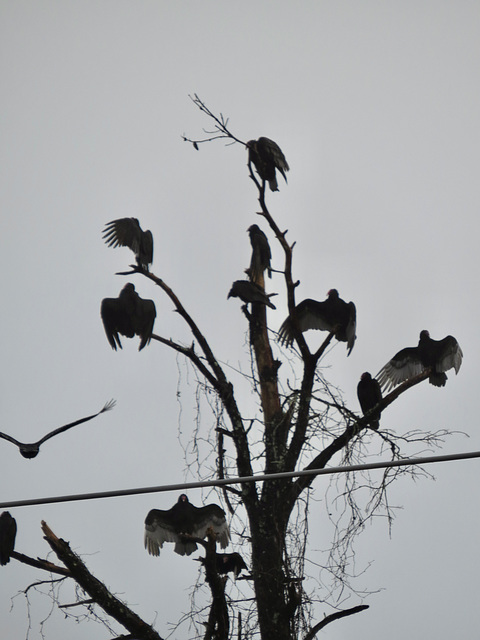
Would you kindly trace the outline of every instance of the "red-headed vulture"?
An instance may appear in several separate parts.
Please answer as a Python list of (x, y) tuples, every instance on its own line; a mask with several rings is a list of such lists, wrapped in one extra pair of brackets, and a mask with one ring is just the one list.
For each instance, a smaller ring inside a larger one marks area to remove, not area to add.
[(376, 376), (383, 390), (387, 392), (402, 382), (430, 369), (429, 382), (433, 385), (439, 387), (445, 386), (447, 379), (446, 371), (453, 368), (457, 374), (462, 363), (463, 353), (456, 339), (450, 335), (438, 341), (431, 338), (428, 330), (421, 330), (418, 346), (405, 348), (399, 351), (380, 371)]
[(139, 220), (133, 217), (114, 220), (106, 225), (102, 236), (108, 246), (113, 247), (125, 246), (129, 248), (134, 252), (136, 260), (138, 266), (148, 271), (150, 265), (153, 261), (153, 237), (150, 230), (143, 231), (140, 226)]
[(5, 511), (0, 515), (0, 565), (6, 565), (10, 560), (12, 553), (14, 550), (17, 527), (15, 519), (11, 516), (9, 512)]
[(182, 494), (175, 505), (169, 510), (152, 509), (147, 515), (145, 523), (144, 545), (150, 555), (159, 556), (164, 542), (171, 542), (175, 543), (174, 551), (180, 555), (189, 555), (197, 549), (197, 544), (184, 538), (184, 534), (199, 538), (205, 538), (210, 527), (217, 536), (217, 539), (223, 549), (229, 544), (230, 535), (225, 513), (217, 504), (211, 504), (200, 507), (196, 507), (190, 503), (186, 495)]
[[(333, 332), (335, 337), (339, 341), (346, 342), (349, 356), (356, 340), (356, 309), (353, 302), (348, 303), (341, 299), (336, 289), (331, 289), (326, 300), (322, 302), (306, 298), (295, 307), (295, 312), (298, 328), (302, 332), (312, 329)], [(294, 338), (293, 321), (290, 315), (284, 322), (280, 328), (278, 337), (281, 344), (292, 346)]]
[[(361, 376), (360, 380), (357, 386), (357, 394), (360, 405), (364, 415), (376, 406), (382, 399), (382, 394), (379, 382), (374, 377), (373, 379), (369, 372), (365, 372)], [(377, 409), (370, 417), (369, 426), (373, 429), (379, 429), (379, 420), (381, 415), (381, 411)]]
[(142, 299), (136, 292), (133, 284), (127, 283), (120, 293), (118, 298), (105, 298), (101, 304), (101, 316), (108, 341), (113, 349), (122, 348), (119, 334), (132, 339), (136, 335), (141, 338), (139, 349), (140, 351), (150, 342), (156, 315), (155, 303), (148, 299)]
[(285, 172), (289, 171), (289, 166), (281, 149), (275, 142), (265, 137), (261, 137), (257, 140), (250, 140), (246, 145), (248, 152), (248, 162), (254, 165), (258, 174), (262, 180), (268, 182), (271, 191), (278, 191), (278, 186), (276, 176), (276, 169), (280, 172), (287, 183)]
[(104, 412), (111, 410), (116, 404), (115, 400), (109, 400), (100, 411), (95, 414), (86, 417), (60, 427), (50, 432), (36, 442), (32, 443), (23, 443), (17, 440), (8, 434), (0, 433), (0, 438), (7, 440), (17, 446), (22, 456), (26, 458), (31, 459), (37, 456), (41, 446), (44, 442), (57, 435), (64, 432), (69, 429), (92, 419)]

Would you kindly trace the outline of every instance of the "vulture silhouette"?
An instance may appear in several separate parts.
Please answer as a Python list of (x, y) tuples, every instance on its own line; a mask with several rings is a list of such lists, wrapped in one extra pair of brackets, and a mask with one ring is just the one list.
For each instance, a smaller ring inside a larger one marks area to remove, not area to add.
[(433, 385), (439, 387), (445, 386), (447, 379), (446, 371), (453, 368), (457, 375), (462, 363), (463, 353), (456, 339), (450, 335), (438, 341), (431, 338), (428, 330), (421, 330), (418, 347), (408, 347), (401, 350), (388, 362), (384, 366), (376, 376), (383, 390), (387, 392), (402, 382), (430, 369), (429, 382)]
[(248, 229), (252, 250), (250, 266), (247, 272), (251, 280), (256, 283), (267, 269), (269, 278), (271, 278), (271, 252), (267, 237), (264, 232), (260, 229), (258, 225), (252, 224)]
[(156, 315), (155, 303), (148, 299), (142, 299), (136, 292), (133, 284), (127, 283), (120, 293), (118, 298), (104, 298), (101, 304), (101, 315), (106, 335), (112, 349), (117, 350), (117, 346), (122, 349), (119, 334), (132, 339), (136, 335), (141, 338), (139, 352), (150, 342)]
[[(374, 377), (373, 379), (369, 372), (365, 372), (361, 376), (360, 380), (357, 386), (357, 394), (360, 405), (364, 415), (378, 404), (382, 399), (382, 394), (379, 382)], [(379, 420), (382, 412), (379, 410), (373, 413), (370, 418), (369, 425), (372, 429), (378, 430), (379, 426)]]
[(35, 458), (38, 454), (42, 444), (53, 437), (65, 431), (90, 420), (105, 412), (110, 410), (115, 406), (116, 402), (115, 400), (109, 400), (100, 411), (95, 414), (88, 416), (58, 428), (50, 432), (36, 442), (32, 443), (23, 443), (17, 440), (8, 434), (0, 433), (0, 437), (16, 445), (19, 449), (22, 456), (29, 459)]
[(15, 520), (8, 511), (4, 511), (0, 516), (0, 565), (3, 566), (9, 563), (12, 553), (14, 550), (17, 527)]
[[(238, 280), (233, 283), (228, 295), (227, 299), (233, 297), (237, 297), (247, 304), (250, 303), (255, 303), (264, 304), (273, 309), (277, 309), (270, 301), (269, 297), (260, 286), (253, 282), (250, 282), (246, 280)], [(270, 294), (271, 296), (276, 294)]]
[(246, 145), (248, 152), (248, 162), (254, 165), (258, 174), (263, 182), (268, 181), (271, 192), (278, 191), (278, 185), (276, 177), (276, 169), (280, 172), (287, 183), (285, 172), (289, 171), (289, 166), (281, 149), (275, 142), (265, 137), (261, 137), (257, 140), (250, 140)]
[[(338, 341), (347, 342), (348, 355), (350, 355), (356, 339), (356, 309), (353, 302), (347, 303), (340, 298), (337, 289), (331, 289), (326, 300), (322, 302), (306, 298), (295, 307), (296, 316), (298, 327), (301, 332), (311, 329), (332, 332)], [(292, 319), (290, 315), (279, 328), (279, 342), (287, 346), (292, 346), (294, 338)]]
[(111, 221), (106, 225), (102, 236), (108, 246), (113, 247), (125, 246), (129, 248), (134, 252), (136, 260), (138, 266), (148, 271), (150, 265), (153, 261), (153, 236), (150, 230), (143, 231), (140, 226), (139, 219), (133, 218), (123, 218)]
[(184, 534), (200, 538), (205, 538), (210, 527), (217, 536), (222, 548), (227, 546), (230, 538), (229, 529), (224, 511), (217, 504), (211, 504), (200, 507), (192, 505), (185, 494), (181, 494), (175, 506), (168, 510), (153, 509), (146, 515), (145, 524), (144, 545), (150, 555), (159, 556), (164, 542), (175, 542), (174, 551), (180, 555), (189, 555), (197, 549), (197, 544), (193, 541), (189, 541), (184, 538)]
[[(217, 572), (222, 575), (233, 572), (235, 581), (243, 569), (248, 572), (248, 568), (240, 554), (236, 552), (231, 553), (215, 553), (215, 563)], [(204, 566), (207, 558), (197, 558)]]

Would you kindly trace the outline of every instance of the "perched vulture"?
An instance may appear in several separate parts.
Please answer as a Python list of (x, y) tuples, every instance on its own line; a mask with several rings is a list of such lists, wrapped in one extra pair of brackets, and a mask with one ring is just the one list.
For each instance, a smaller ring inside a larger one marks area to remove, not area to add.
[(129, 248), (134, 252), (138, 266), (148, 271), (150, 265), (153, 261), (153, 237), (150, 230), (144, 231), (140, 228), (139, 220), (135, 218), (122, 218), (110, 222), (106, 225), (102, 236), (108, 246), (113, 247), (125, 246)]
[[(241, 572), (243, 570), (248, 571), (248, 568), (240, 554), (236, 552), (232, 553), (216, 553), (215, 557), (216, 569), (219, 574), (233, 573), (235, 580)], [(206, 557), (197, 559), (205, 566)]]
[[(348, 355), (350, 355), (356, 339), (356, 309), (353, 302), (347, 303), (340, 298), (337, 290), (333, 289), (328, 292), (327, 300), (321, 302), (306, 298), (295, 307), (298, 327), (301, 332), (311, 329), (315, 329), (332, 332), (338, 341), (347, 342)], [(279, 338), (280, 343), (291, 347), (294, 339), (292, 318), (289, 316), (280, 327)]]
[(246, 303), (255, 303), (264, 304), (273, 309), (277, 309), (270, 301), (269, 297), (260, 286), (253, 282), (250, 282), (246, 280), (238, 280), (233, 283), (227, 298), (233, 297), (237, 297)]
[(248, 152), (248, 161), (254, 165), (260, 177), (263, 181), (269, 181), (270, 191), (278, 191), (278, 186), (276, 176), (276, 169), (280, 172), (287, 183), (285, 172), (289, 171), (289, 166), (281, 149), (275, 142), (265, 137), (261, 137), (257, 140), (250, 140), (246, 145)]
[[(369, 372), (365, 372), (361, 376), (360, 380), (357, 386), (357, 394), (360, 405), (364, 415), (370, 410), (374, 408), (382, 399), (382, 394), (379, 382), (374, 377), (373, 379)], [(381, 411), (374, 412), (370, 418), (369, 426), (373, 429), (379, 429), (379, 420), (381, 415)]]
[(445, 372), (454, 367), (457, 375), (463, 359), (463, 353), (456, 339), (452, 336), (448, 336), (438, 341), (431, 338), (428, 330), (421, 330), (419, 342), (417, 347), (408, 347), (401, 350), (384, 366), (376, 376), (383, 390), (387, 392), (402, 382), (415, 376), (428, 369), (432, 369), (428, 381), (433, 385), (439, 387), (445, 386), (447, 379)]
[(252, 248), (252, 255), (249, 269), (247, 271), (250, 278), (255, 284), (266, 269), (267, 269), (269, 278), (271, 278), (271, 252), (267, 237), (264, 232), (260, 229), (258, 225), (254, 224), (249, 227), (248, 231)]
[(210, 527), (217, 536), (222, 548), (227, 547), (229, 540), (229, 529), (224, 511), (217, 504), (211, 504), (201, 507), (196, 507), (190, 503), (186, 495), (182, 494), (175, 505), (169, 510), (152, 509), (148, 514), (145, 521), (144, 545), (150, 555), (159, 556), (164, 542), (175, 542), (174, 551), (180, 555), (189, 555), (197, 549), (197, 544), (193, 541), (184, 540), (182, 533), (188, 535), (199, 538), (205, 538)]
[(136, 335), (141, 338), (139, 349), (140, 351), (150, 342), (156, 315), (155, 303), (148, 299), (142, 299), (136, 292), (133, 284), (127, 283), (117, 298), (105, 298), (101, 304), (101, 315), (108, 341), (113, 349), (122, 348), (119, 334), (132, 339)]
[(23, 443), (8, 435), (0, 432), (0, 437), (14, 444), (18, 447), (20, 452), (23, 457), (31, 459), (37, 456), (41, 446), (44, 442), (57, 435), (69, 429), (92, 419), (104, 412), (111, 410), (115, 406), (116, 402), (115, 400), (109, 400), (100, 411), (95, 414), (65, 425), (50, 432), (38, 441), (33, 443)]
[(0, 565), (5, 565), (9, 562), (14, 549), (17, 527), (15, 519), (11, 516), (9, 512), (5, 511), (0, 516)]

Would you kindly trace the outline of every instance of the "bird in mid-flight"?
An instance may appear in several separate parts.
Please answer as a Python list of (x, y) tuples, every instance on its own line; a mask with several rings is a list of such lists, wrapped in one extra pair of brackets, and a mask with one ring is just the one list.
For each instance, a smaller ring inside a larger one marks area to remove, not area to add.
[[(378, 404), (382, 399), (382, 394), (380, 384), (374, 377), (373, 379), (369, 372), (365, 372), (361, 376), (360, 380), (357, 386), (357, 394), (360, 405), (364, 415)], [(373, 429), (379, 430), (379, 420), (381, 416), (381, 411), (379, 410), (373, 413), (370, 417), (369, 426)]]
[(277, 309), (270, 301), (269, 297), (260, 286), (253, 282), (250, 282), (246, 280), (238, 280), (233, 283), (228, 295), (227, 299), (231, 297), (237, 297), (247, 304), (252, 303), (264, 304), (273, 309)]
[(36, 442), (32, 443), (24, 443), (20, 442), (11, 436), (0, 432), (0, 438), (4, 439), (14, 444), (18, 447), (20, 452), (23, 457), (31, 459), (37, 456), (41, 446), (44, 442), (57, 435), (67, 430), (92, 419), (105, 412), (110, 410), (115, 406), (116, 402), (115, 400), (109, 400), (100, 411), (95, 414), (88, 416), (58, 428), (50, 432)]
[(260, 229), (258, 225), (254, 224), (248, 228), (252, 251), (250, 266), (247, 272), (251, 280), (256, 284), (266, 269), (270, 278), (271, 278), (271, 252), (267, 237), (264, 232)]
[(148, 271), (150, 265), (153, 261), (153, 236), (150, 230), (143, 231), (140, 226), (139, 219), (133, 218), (123, 218), (111, 221), (106, 225), (102, 236), (108, 246), (113, 247), (125, 246), (129, 248), (134, 252), (136, 260), (138, 266)]
[[(346, 342), (349, 356), (356, 340), (356, 309), (353, 302), (347, 303), (340, 298), (337, 289), (331, 289), (326, 300), (322, 302), (310, 299), (306, 299), (299, 303), (295, 308), (298, 327), (301, 332), (311, 329), (333, 332), (335, 337), (339, 341)], [(291, 347), (294, 339), (292, 319), (290, 315), (279, 328), (279, 342)]]
[(248, 161), (254, 165), (262, 181), (268, 181), (269, 185), (271, 191), (278, 191), (278, 185), (276, 177), (276, 169), (281, 173), (286, 183), (287, 180), (285, 172), (289, 171), (289, 166), (283, 153), (278, 145), (270, 139), (265, 137), (261, 137), (257, 140), (250, 140), (246, 145), (248, 152)]
[(12, 553), (14, 550), (17, 527), (16, 522), (9, 512), (5, 511), (0, 516), (0, 565), (6, 565), (10, 560)]
[(174, 551), (180, 555), (189, 555), (197, 549), (197, 544), (193, 541), (188, 541), (184, 535), (200, 538), (205, 538), (210, 527), (215, 533), (222, 548), (226, 547), (229, 543), (230, 535), (225, 513), (217, 504), (211, 504), (200, 507), (196, 507), (190, 503), (186, 495), (182, 494), (175, 505), (169, 510), (152, 509), (147, 515), (145, 523), (144, 545), (150, 555), (159, 556), (164, 542), (175, 542)]
[(154, 302), (148, 299), (142, 299), (136, 292), (133, 284), (127, 283), (120, 293), (118, 298), (106, 298), (101, 301), (101, 316), (107, 338), (113, 350), (117, 350), (117, 346), (122, 349), (119, 334), (132, 339), (136, 335), (141, 338), (139, 350), (143, 349), (150, 341), (156, 316), (156, 310)]
[(427, 369), (431, 369), (429, 380), (430, 384), (439, 387), (445, 386), (447, 379), (446, 371), (453, 368), (457, 375), (462, 363), (463, 353), (456, 339), (450, 335), (438, 341), (431, 338), (428, 330), (422, 330), (417, 347), (408, 347), (401, 350), (380, 370), (376, 377), (384, 391), (389, 391), (400, 383), (421, 373)]

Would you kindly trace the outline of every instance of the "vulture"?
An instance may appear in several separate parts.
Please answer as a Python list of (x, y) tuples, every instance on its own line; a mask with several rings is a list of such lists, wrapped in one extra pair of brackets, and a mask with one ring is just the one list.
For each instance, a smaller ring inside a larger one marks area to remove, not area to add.
[(106, 225), (102, 236), (108, 246), (113, 247), (125, 246), (129, 248), (134, 252), (137, 264), (139, 267), (148, 271), (150, 265), (153, 261), (153, 237), (150, 230), (144, 231), (142, 230), (138, 219), (133, 218), (123, 218), (111, 221)]
[(15, 519), (11, 516), (9, 512), (5, 511), (0, 515), (0, 566), (6, 565), (9, 562), (14, 549), (17, 527)]
[(438, 341), (431, 338), (428, 330), (421, 330), (418, 347), (408, 347), (401, 350), (384, 366), (376, 376), (381, 386), (386, 393), (402, 382), (416, 376), (427, 369), (431, 370), (429, 377), (430, 384), (439, 387), (445, 386), (447, 379), (446, 371), (454, 367), (457, 375), (463, 359), (463, 353), (456, 339), (450, 335)]
[(262, 181), (268, 181), (271, 192), (278, 191), (278, 186), (276, 176), (276, 169), (280, 172), (287, 183), (285, 172), (289, 171), (289, 166), (281, 149), (275, 142), (265, 137), (261, 137), (257, 140), (250, 140), (246, 145), (248, 152), (248, 162), (254, 165)]
[[(270, 301), (269, 297), (260, 286), (253, 282), (250, 282), (246, 280), (238, 280), (233, 283), (228, 295), (227, 300), (231, 297), (237, 297), (247, 304), (250, 303), (255, 303), (264, 304), (273, 309), (277, 309)], [(270, 294), (271, 296), (276, 294)]]
[(264, 232), (260, 229), (258, 225), (254, 224), (249, 227), (248, 231), (252, 248), (252, 253), (250, 266), (247, 272), (251, 280), (256, 284), (265, 271), (267, 269), (269, 278), (271, 278), (271, 252), (267, 237)]
[(109, 400), (100, 411), (93, 415), (88, 416), (58, 428), (50, 432), (36, 442), (32, 443), (23, 443), (8, 435), (0, 432), (0, 437), (16, 445), (19, 449), (22, 456), (29, 459), (35, 458), (39, 454), (40, 447), (44, 442), (57, 435), (71, 428), (88, 421), (96, 417), (102, 413), (110, 410), (115, 406), (116, 402), (115, 400)]
[[(219, 574), (223, 575), (232, 572), (234, 575), (235, 581), (242, 570), (248, 570), (248, 568), (240, 554), (236, 552), (232, 553), (215, 553), (215, 559), (216, 569)], [(205, 566), (206, 557), (197, 559)]]
[(155, 303), (151, 300), (142, 299), (136, 292), (133, 284), (127, 283), (120, 293), (118, 298), (104, 298), (101, 304), (101, 316), (108, 341), (113, 349), (122, 348), (119, 334), (132, 339), (136, 335), (141, 338), (139, 352), (150, 342), (156, 315)]
[(225, 548), (229, 542), (230, 535), (225, 513), (217, 504), (211, 504), (200, 507), (196, 507), (190, 503), (186, 495), (182, 494), (175, 505), (169, 510), (152, 509), (147, 515), (145, 523), (144, 545), (150, 555), (159, 556), (164, 542), (175, 542), (174, 551), (180, 555), (189, 555), (197, 549), (197, 544), (193, 541), (189, 541), (184, 538), (184, 534), (199, 538), (205, 538), (210, 527), (218, 537), (221, 547)]
[[(357, 394), (360, 405), (364, 415), (378, 404), (382, 399), (382, 394), (379, 382), (374, 377), (373, 379), (369, 372), (365, 372), (361, 376), (360, 380), (357, 386)], [(379, 420), (382, 412), (379, 410), (373, 413), (370, 417), (369, 426), (373, 429), (379, 430)]]
[[(353, 302), (347, 303), (340, 298), (337, 290), (333, 289), (328, 292), (327, 300), (321, 302), (310, 299), (306, 299), (299, 303), (295, 308), (298, 327), (301, 332), (311, 329), (315, 329), (332, 332), (338, 341), (347, 342), (348, 355), (350, 355), (356, 339), (356, 309)], [(292, 318), (289, 316), (280, 327), (279, 334), (279, 342), (291, 347), (294, 339)]]

